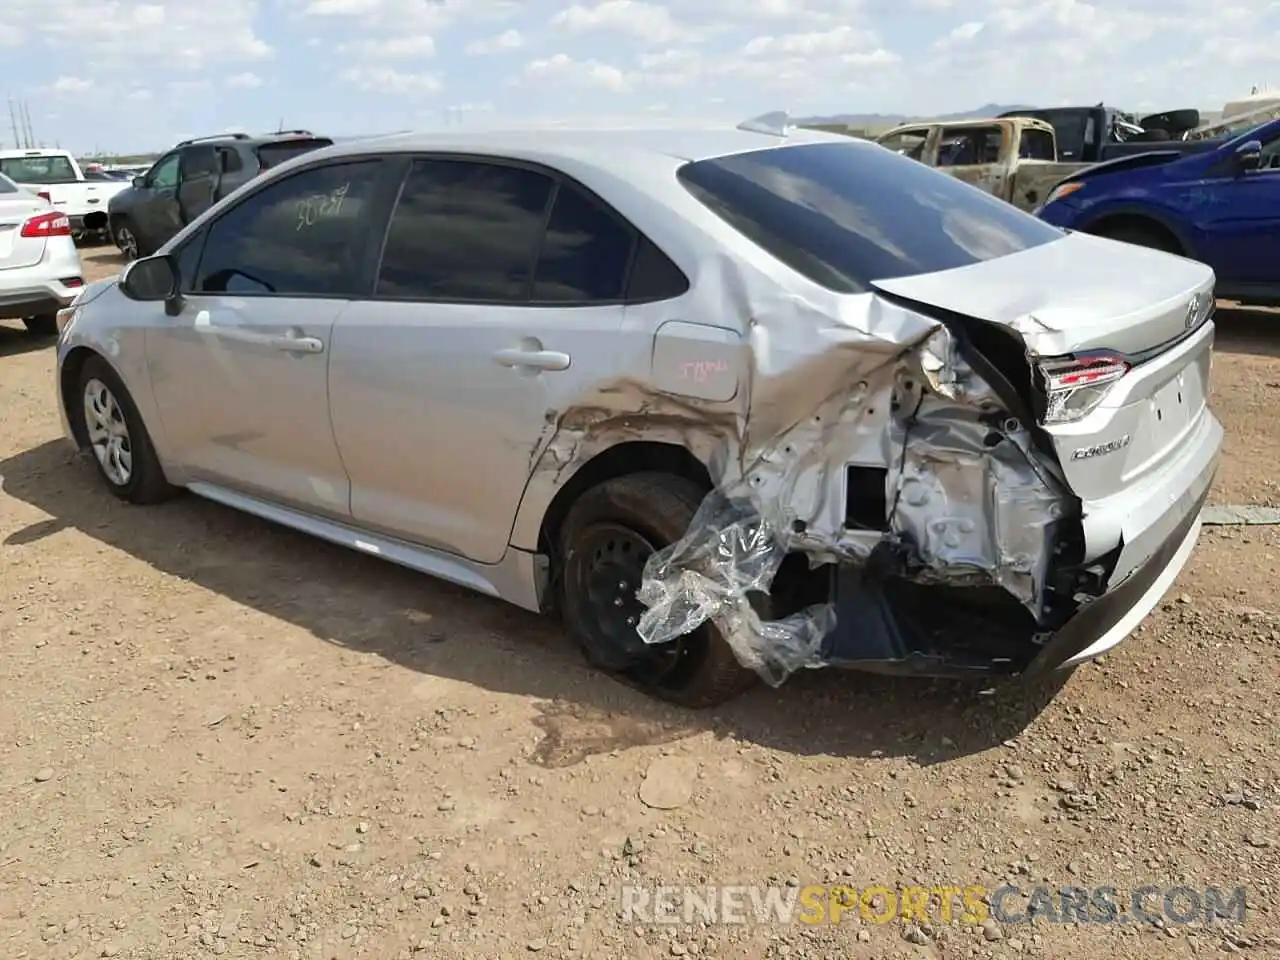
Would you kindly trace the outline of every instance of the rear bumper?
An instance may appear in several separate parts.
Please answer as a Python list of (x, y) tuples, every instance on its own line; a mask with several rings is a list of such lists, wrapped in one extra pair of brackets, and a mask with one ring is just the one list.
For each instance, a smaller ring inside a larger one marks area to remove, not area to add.
[(57, 283), (57, 290), (52, 286), (35, 287), (13, 291), (9, 290), (0, 291), (0, 319), (22, 319), (47, 314), (53, 314), (63, 307), (71, 303), (78, 291), (73, 288), (67, 288)]
[(845, 565), (836, 571), (830, 596), (836, 607), (836, 627), (825, 640), (819, 658), (828, 665), (877, 672), (929, 677), (965, 677), (1020, 674), (1028, 680), (1098, 658), (1122, 643), (1160, 602), (1190, 558), (1201, 529), (1199, 517), (1218, 467), (1223, 431), (1215, 417), (1206, 409), (1177, 462), (1160, 472), (1159, 482), (1148, 486), (1149, 504), (1126, 519), (1125, 536), (1115, 550), (1117, 559), (1124, 561), (1101, 596), (1084, 604), (1055, 633), (1037, 645), (1034, 625), (1028, 622), (1020, 633), (1009, 631), (990, 615), (964, 618), (921, 614), (922, 608), (947, 602), (929, 586), (906, 601), (891, 599), (893, 590), (865, 578), (863, 569)]

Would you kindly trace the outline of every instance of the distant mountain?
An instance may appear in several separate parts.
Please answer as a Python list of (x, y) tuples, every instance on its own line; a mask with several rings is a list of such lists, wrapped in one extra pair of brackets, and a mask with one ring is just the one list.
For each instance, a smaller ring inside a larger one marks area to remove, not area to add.
[(1029, 105), (1008, 104), (1004, 105), (991, 103), (969, 111), (927, 116), (922, 115), (882, 114), (875, 113), (859, 114), (843, 114), (797, 118), (794, 122), (804, 125), (845, 125), (856, 128), (885, 127), (918, 120), (962, 120), (989, 117), (1013, 110), (1032, 109)]

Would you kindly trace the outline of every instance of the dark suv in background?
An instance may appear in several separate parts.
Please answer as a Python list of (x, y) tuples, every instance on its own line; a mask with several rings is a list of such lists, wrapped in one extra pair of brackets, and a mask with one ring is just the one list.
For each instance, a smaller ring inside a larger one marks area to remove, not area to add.
[(255, 136), (243, 133), (227, 133), (182, 141), (158, 159), (146, 173), (133, 179), (132, 187), (115, 195), (109, 205), (109, 225), (113, 241), (129, 260), (152, 254), (202, 212), (266, 170), (306, 152), (331, 145), (333, 141), (302, 129)]

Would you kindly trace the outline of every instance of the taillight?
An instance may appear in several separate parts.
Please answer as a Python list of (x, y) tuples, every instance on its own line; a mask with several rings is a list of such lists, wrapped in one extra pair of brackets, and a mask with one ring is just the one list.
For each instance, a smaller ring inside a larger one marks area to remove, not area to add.
[(69, 218), (63, 213), (51, 212), (31, 218), (24, 223), (21, 229), (20, 236), (26, 238), (40, 238), (72, 235)]
[(1046, 403), (1043, 421), (1045, 425), (1062, 424), (1082, 419), (1095, 409), (1115, 382), (1124, 377), (1132, 367), (1128, 362), (1111, 355), (1099, 355), (1048, 361), (1040, 363), (1040, 371), (1044, 379), (1046, 395)]

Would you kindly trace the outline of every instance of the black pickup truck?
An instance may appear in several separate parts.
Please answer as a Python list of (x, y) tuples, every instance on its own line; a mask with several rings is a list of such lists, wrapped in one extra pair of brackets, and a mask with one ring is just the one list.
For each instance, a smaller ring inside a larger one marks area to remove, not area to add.
[(151, 254), (205, 210), (267, 169), (303, 153), (333, 144), (332, 138), (317, 136), (302, 129), (255, 136), (243, 133), (220, 134), (183, 141), (166, 153), (144, 175), (134, 178), (131, 187), (110, 198), (108, 218), (112, 239), (129, 260)]
[(1059, 160), (1063, 162), (1095, 163), (1154, 150), (1192, 153), (1217, 145), (1213, 140), (1184, 141), (1181, 134), (1200, 126), (1199, 110), (1176, 110), (1147, 116), (1137, 120), (1117, 109), (1099, 104), (1091, 107), (1066, 107), (1019, 109), (1002, 113), (1001, 117), (1027, 116), (1042, 120), (1054, 126)]

